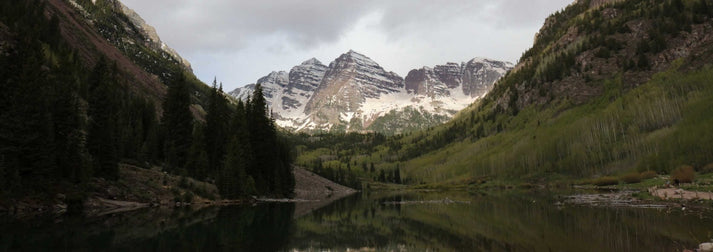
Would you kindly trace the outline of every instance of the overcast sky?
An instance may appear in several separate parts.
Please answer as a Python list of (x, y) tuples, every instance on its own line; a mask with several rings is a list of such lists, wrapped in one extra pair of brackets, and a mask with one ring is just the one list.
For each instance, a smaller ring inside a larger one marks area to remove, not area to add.
[(313, 56), (327, 65), (340, 55), (352, 49), (373, 59), (388, 71), (393, 71), (404, 77), (410, 69), (450, 62), (463, 62), (475, 57), (484, 57), (516, 63), (522, 53), (532, 45), (533, 38), (548, 15), (567, 6), (572, 0), (318, 0), (122, 0), (124, 4), (133, 9), (155, 28), (163, 41), (191, 62), (195, 74), (206, 83), (212, 82), (214, 75), (222, 82), (226, 91), (251, 83), (274, 70), (288, 70)]

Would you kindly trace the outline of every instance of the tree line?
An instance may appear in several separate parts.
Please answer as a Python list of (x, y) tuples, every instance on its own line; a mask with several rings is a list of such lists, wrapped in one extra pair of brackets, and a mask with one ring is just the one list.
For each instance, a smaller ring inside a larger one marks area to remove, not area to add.
[(215, 182), (223, 197), (232, 198), (244, 197), (248, 195), (263, 195), (287, 197), (292, 195), (295, 181), (291, 169), (292, 160), (288, 143), (278, 132), (269, 114), (261, 86), (257, 85), (251, 98), (246, 101), (237, 101), (234, 107), (228, 100), (222, 90), (222, 85), (218, 87), (215, 80), (208, 102), (208, 108), (204, 123), (193, 119), (190, 108), (190, 98), (184, 76), (169, 86), (168, 94), (163, 106), (163, 127), (165, 131), (165, 154), (166, 168), (171, 172), (190, 176), (199, 179)]

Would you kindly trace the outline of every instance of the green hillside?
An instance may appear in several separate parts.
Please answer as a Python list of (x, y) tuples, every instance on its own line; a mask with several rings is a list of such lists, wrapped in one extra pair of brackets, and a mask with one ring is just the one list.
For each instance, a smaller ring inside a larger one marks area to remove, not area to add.
[[(713, 69), (710, 64), (713, 54), (712, 3), (708, 1), (663, 1), (629, 0), (600, 5), (581, 0), (549, 17), (536, 37), (533, 47), (525, 52), (514, 70), (507, 74), (482, 101), (467, 108), (448, 124), (423, 132), (397, 136), (367, 148), (330, 150), (334, 160), (352, 162), (349, 167), (362, 163), (374, 164), (376, 170), (361, 177), (368, 180), (374, 179), (381, 170), (400, 170), (404, 183), (449, 183), (462, 184), (494, 179), (511, 181), (536, 182), (553, 179), (578, 179), (649, 170), (667, 174), (679, 165), (690, 165), (699, 170), (713, 161), (713, 109)], [(298, 161), (316, 157), (318, 152), (305, 149)]]

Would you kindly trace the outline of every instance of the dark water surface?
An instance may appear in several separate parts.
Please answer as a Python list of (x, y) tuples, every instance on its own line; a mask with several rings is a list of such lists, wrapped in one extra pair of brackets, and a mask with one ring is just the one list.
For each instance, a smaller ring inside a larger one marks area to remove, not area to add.
[(713, 213), (704, 211), (683, 211), (676, 209), (613, 208), (569, 205), (558, 205), (559, 199), (545, 194), (524, 194), (497, 196), (486, 196), (458, 192), (454, 193), (362, 193), (336, 201), (328, 206), (310, 211), (314, 204), (294, 203), (270, 203), (247, 206), (195, 209), (148, 209), (109, 216), (48, 218), (20, 221), (7, 219), (0, 222), (0, 251), (295, 251), (344, 251), (350, 249), (404, 251), (676, 251), (695, 248), (700, 243), (713, 239)]

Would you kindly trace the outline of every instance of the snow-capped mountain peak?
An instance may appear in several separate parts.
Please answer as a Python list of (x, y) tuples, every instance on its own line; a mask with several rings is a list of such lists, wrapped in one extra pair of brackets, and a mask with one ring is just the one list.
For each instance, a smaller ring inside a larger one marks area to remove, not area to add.
[[(442, 123), (489, 91), (493, 83), (514, 66), (510, 63), (482, 58), (475, 58), (467, 62), (446, 64), (412, 70), (405, 79), (392, 72), (386, 71), (377, 63), (368, 57), (355, 51), (351, 50), (337, 58), (326, 67), (318, 59), (311, 58), (292, 68), (289, 73), (282, 71), (273, 72), (257, 81), (263, 87), (265, 96), (274, 114), (277, 124), (285, 128), (299, 131), (304, 130), (388, 131), (393, 134), (402, 130), (423, 128)], [(255, 85), (250, 84), (229, 93), (236, 98), (245, 99), (252, 93)]]

